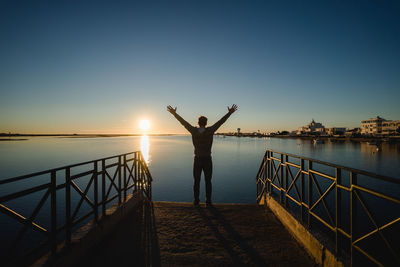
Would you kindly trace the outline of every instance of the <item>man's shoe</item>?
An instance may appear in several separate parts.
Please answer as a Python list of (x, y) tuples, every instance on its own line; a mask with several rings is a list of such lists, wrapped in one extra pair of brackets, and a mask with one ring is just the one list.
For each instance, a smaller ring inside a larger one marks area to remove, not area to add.
[(206, 202), (206, 207), (213, 207), (213, 206), (212, 202)]
[(199, 206), (199, 201), (194, 201), (193, 204), (196, 208), (197, 207)]

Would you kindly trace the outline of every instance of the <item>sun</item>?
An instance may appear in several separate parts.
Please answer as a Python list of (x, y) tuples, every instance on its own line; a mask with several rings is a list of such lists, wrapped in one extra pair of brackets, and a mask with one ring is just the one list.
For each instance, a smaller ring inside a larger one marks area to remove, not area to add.
[(144, 131), (146, 131), (150, 129), (150, 121), (146, 119), (144, 119), (140, 121), (139, 124), (139, 128)]

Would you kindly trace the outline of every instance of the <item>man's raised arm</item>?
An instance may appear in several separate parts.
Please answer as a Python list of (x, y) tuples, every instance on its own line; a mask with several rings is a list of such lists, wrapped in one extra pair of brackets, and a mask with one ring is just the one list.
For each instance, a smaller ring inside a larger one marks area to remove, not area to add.
[(210, 127), (211, 128), (213, 132), (217, 131), (220, 126), (229, 118), (231, 114), (235, 112), (237, 110), (237, 106), (238, 105), (234, 104), (230, 107), (228, 105), (228, 113), (221, 118), (220, 120)]
[(169, 105), (168, 107), (167, 105), (167, 110), (184, 126), (189, 132), (193, 132), (191, 131), (196, 127), (194, 127), (186, 121), (179, 115), (178, 115), (176, 111), (177, 110), (176, 106), (175, 108), (173, 108)]

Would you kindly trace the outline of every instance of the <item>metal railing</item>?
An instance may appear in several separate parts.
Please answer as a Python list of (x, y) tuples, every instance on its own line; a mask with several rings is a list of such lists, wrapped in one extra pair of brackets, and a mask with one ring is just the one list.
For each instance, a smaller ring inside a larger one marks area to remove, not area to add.
[[(96, 224), (100, 223), (106, 216), (107, 207), (114, 205), (120, 206), (136, 193), (141, 194), (151, 200), (151, 186), (152, 178), (142, 154), (138, 151), (62, 167), (7, 179), (0, 180), (0, 192), (6, 192), (6, 194), (0, 194), (0, 212), (8, 218), (12, 218), (11, 223), (20, 222), (22, 226), (15, 236), (9, 240), (5, 240), (5, 232), (1, 241), (4, 248), (5, 242), (7, 247), (2, 249), (2, 258), (8, 258), (7, 262), (15, 262), (15, 258), (22, 258), (25, 264), (50, 250), (54, 256), (57, 252), (57, 248), (63, 241), (67, 248), (71, 243), (72, 233), (82, 225), (92, 220)], [(32, 238), (27, 232), (39, 232), (41, 237)], [(31, 212), (27, 211), (27, 206), (31, 206)], [(38, 205), (30, 205), (36, 201)], [(5, 228), (14, 228), (10, 225)]]
[(269, 195), (277, 199), (281, 204), (285, 208), (323, 242), (331, 245), (330, 249), (337, 256), (353, 266), (373, 263), (379, 266), (400, 264), (400, 201), (400, 180), (368, 172), (285, 153), (267, 150), (263, 159), (257, 175), (257, 202), (259, 203)]

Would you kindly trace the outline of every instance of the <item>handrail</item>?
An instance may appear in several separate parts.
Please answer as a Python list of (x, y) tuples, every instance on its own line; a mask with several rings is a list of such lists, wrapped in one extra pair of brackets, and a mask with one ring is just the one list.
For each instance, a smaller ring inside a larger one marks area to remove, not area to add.
[[(261, 200), (267, 200), (266, 196), (276, 197), (283, 207), (291, 212), (305, 226), (321, 233), (328, 232), (333, 233), (335, 237), (330, 239), (335, 245), (334, 254), (339, 257), (348, 258), (352, 266), (358, 265), (363, 260), (371, 261), (379, 266), (387, 265), (400, 264), (399, 252), (396, 243), (400, 241), (400, 235), (392, 235), (389, 240), (386, 232), (390, 228), (395, 232), (400, 222), (400, 179), (385, 176), (304, 157), (267, 149), (264, 156), (257, 174), (257, 202), (262, 204)], [(375, 187), (371, 188), (362, 181), (359, 176), (374, 178), (370, 183), (389, 183), (392, 196), (387, 192), (379, 192)], [(385, 201), (385, 207), (379, 206), (379, 218), (373, 213), (376, 208), (376, 198)], [(289, 161), (292, 157), (300, 160), (299, 165)], [(362, 212), (369, 220), (360, 222)], [(334, 171), (334, 175), (327, 174), (326, 169)], [(343, 181), (348, 178), (348, 186), (344, 185)], [(383, 243), (376, 242), (370, 238), (374, 237)], [(314, 167), (312, 163), (317, 163), (319, 167)], [(344, 173), (348, 171), (348, 177), (345, 177)], [(368, 222), (372, 227), (366, 228)], [(345, 194), (348, 194), (348, 198), (344, 198)], [(383, 221), (381, 216), (386, 216)], [(384, 212), (385, 208), (390, 210)]]
[(106, 157), (98, 159), (70, 165), (68, 165), (56, 168), (50, 169), (43, 171), (33, 173), (19, 176), (0, 180), (0, 185), (3, 184), (16, 181), (21, 180), (35, 176), (41, 175), (49, 173), (53, 171), (58, 171), (63, 169), (75, 167), (89, 164), (94, 162), (97, 161), (105, 160), (128, 155), (136, 153), (134, 152), (128, 152), (130, 153), (121, 154), (113, 156)]
[[(80, 224), (87, 222), (92, 218), (94, 223), (98, 224), (107, 216), (106, 212), (107, 206), (114, 205), (121, 206), (133, 196), (141, 195), (151, 200), (151, 189), (152, 177), (141, 152), (136, 151), (65, 166), (11, 178), (0, 180), (0, 185), (6, 189), (10, 188), (6, 194), (0, 195), (0, 212), (24, 225), (13, 240), (6, 240), (11, 245), (2, 252), (7, 254), (1, 256), (8, 258), (5, 262), (14, 263), (16, 258), (20, 260), (19, 248), (29, 229), (34, 230), (43, 234), (44, 242), (33, 242), (28, 252), (22, 254), (23, 264), (28, 264), (50, 249), (53, 255), (57, 254), (57, 247), (61, 242), (65, 242), (65, 247), (70, 247), (72, 234)], [(32, 213), (27, 215), (23, 215), (24, 211), (11, 209), (12, 202), (27, 196), (32, 197), (32, 193), (43, 193)], [(47, 225), (41, 225), (37, 220), (38, 214), (42, 211), (46, 212)], [(41, 179), (32, 179), (28, 185), (15, 184), (15, 182), (44, 176), (45, 182)], [(86, 165), (85, 170), (80, 169), (71, 176), (71, 170)], [(60, 203), (61, 190), (65, 200)], [(71, 192), (77, 193), (79, 197), (73, 197)], [(89, 208), (82, 208), (85, 202)], [(60, 240), (60, 233), (64, 236)], [(132, 193), (127, 192), (132, 189)], [(105, 161), (113, 161), (108, 163)]]
[(286, 155), (290, 157), (295, 158), (302, 159), (307, 161), (311, 161), (315, 163), (324, 165), (336, 168), (340, 168), (343, 170), (351, 172), (356, 172), (362, 175), (369, 176), (369, 177), (378, 179), (397, 184), (400, 184), (400, 179), (395, 178), (382, 175), (380, 175), (370, 172), (358, 169), (340, 165), (310, 158), (296, 155), (288, 153), (285, 153), (273, 150), (268, 149), (268, 151), (275, 153)]

